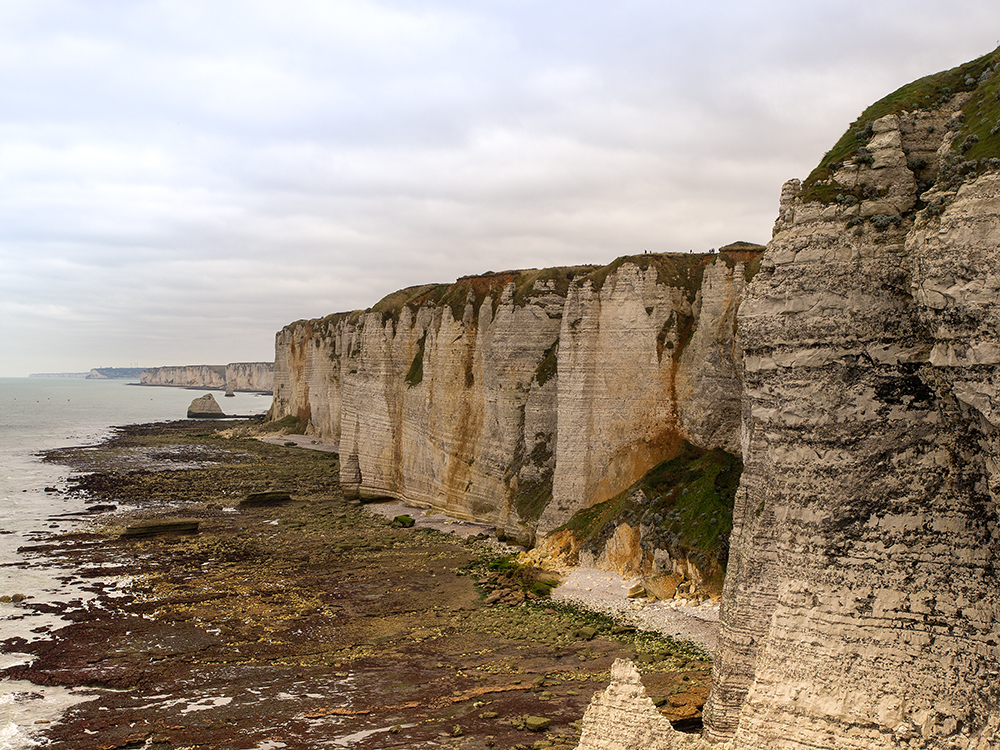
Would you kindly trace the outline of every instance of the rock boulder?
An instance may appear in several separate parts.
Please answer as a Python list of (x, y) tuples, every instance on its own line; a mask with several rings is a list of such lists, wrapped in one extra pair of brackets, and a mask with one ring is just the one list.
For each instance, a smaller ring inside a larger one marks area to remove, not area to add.
[(188, 409), (187, 414), (187, 418), (216, 418), (225, 417), (224, 413), (212, 394), (206, 394), (204, 396), (194, 399)]

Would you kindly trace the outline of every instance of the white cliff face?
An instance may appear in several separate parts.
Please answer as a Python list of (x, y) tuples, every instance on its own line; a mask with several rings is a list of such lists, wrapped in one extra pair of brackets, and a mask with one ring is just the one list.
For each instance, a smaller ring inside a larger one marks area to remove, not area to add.
[(226, 366), (226, 388), (237, 391), (260, 392), (271, 392), (273, 388), (273, 379), (274, 367), (273, 363), (250, 362), (248, 363), (231, 363)]
[[(975, 178), (947, 195), (924, 194), (930, 208), (879, 227), (862, 220), (864, 206), (807, 204), (797, 198), (799, 183), (786, 184), (776, 233), (738, 310), (739, 340), (744, 352), (743, 471), (737, 499), (711, 696), (705, 710), (705, 742), (672, 732), (651, 710), (636, 677), (617, 668), (608, 691), (596, 697), (585, 717), (581, 750), (710, 747), (728, 750), (862, 750), (900, 748), (984, 750), (1000, 747), (1000, 515), (997, 502), (1000, 432), (1000, 174)], [(901, 161), (882, 154), (861, 177), (891, 183)], [(882, 197), (905, 194), (883, 184)]]
[(395, 497), (445, 510), (456, 516), (493, 522), (525, 539), (550, 531), (581, 509), (616, 495), (661, 461), (673, 456), (683, 438), (706, 447), (734, 448), (738, 443), (739, 354), (734, 345), (734, 314), (749, 263), (759, 256), (751, 252), (702, 256), (642, 256), (606, 269), (555, 269), (545, 272), (518, 272), (461, 280), (444, 291), (448, 300), (402, 305), (396, 310), (351, 313), (291, 325), (277, 334), (273, 420), (291, 415), (308, 420), (311, 432), (339, 441), (343, 457), (357, 455), (362, 495)]
[(141, 372), (140, 383), (146, 385), (193, 387), (224, 388), (226, 380), (224, 365), (193, 365), (189, 366), (172, 366), (146, 369)]
[(168, 366), (143, 370), (140, 376), (140, 384), (147, 385), (225, 389), (231, 386), (235, 391), (272, 392), (274, 367), (272, 363), (254, 362), (256, 363), (232, 363), (225, 365)]
[[(1000, 595), (996, 572), (1000, 554), (996, 490), (1000, 347), (1000, 177), (992, 173), (963, 186), (939, 216), (930, 211), (904, 216), (881, 231), (869, 220), (846, 226), (852, 218), (865, 217), (866, 208), (800, 203), (793, 186), (785, 192), (776, 234), (739, 308), (739, 338), (744, 350), (743, 439), (744, 470), (737, 498), (712, 695), (705, 712), (707, 738), (741, 749), (995, 748), (999, 744)], [(900, 159), (881, 152), (901, 148), (905, 139), (883, 137), (871, 168), (859, 170), (905, 213), (913, 176), (899, 175)], [(899, 132), (899, 122), (879, 122), (875, 138)]]

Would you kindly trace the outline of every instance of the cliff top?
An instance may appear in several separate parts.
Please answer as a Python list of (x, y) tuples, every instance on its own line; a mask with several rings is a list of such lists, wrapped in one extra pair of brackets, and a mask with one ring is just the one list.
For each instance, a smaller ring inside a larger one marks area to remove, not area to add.
[[(925, 190), (937, 181), (971, 177), (978, 173), (1000, 169), (1000, 76), (996, 75), (1000, 62), (1000, 47), (986, 55), (951, 69), (921, 78), (904, 86), (868, 107), (854, 122), (803, 183), (800, 197), (805, 202), (813, 201), (832, 202), (842, 186), (830, 183), (834, 174), (844, 163), (852, 160), (864, 162), (868, 157), (867, 146), (875, 134), (873, 124), (885, 116), (919, 113), (934, 113), (944, 118), (943, 129), (951, 133), (951, 153), (946, 156), (955, 163), (922, 185)], [(909, 168), (918, 173), (923, 166), (910, 159)], [(934, 133), (937, 126), (929, 123), (926, 127), (928, 133)], [(947, 137), (947, 133), (940, 132), (939, 138)]]
[(620, 257), (606, 266), (588, 265), (499, 271), (461, 277), (451, 284), (440, 283), (412, 286), (390, 293), (368, 309), (337, 313), (312, 321), (301, 320), (291, 323), (292, 327), (309, 323), (316, 327), (330, 327), (345, 319), (359, 319), (364, 313), (381, 313), (384, 319), (397, 321), (405, 306), (414, 311), (425, 305), (451, 307), (454, 319), (461, 320), (467, 305), (471, 300), (475, 316), (487, 297), (491, 298), (495, 308), (508, 284), (514, 283), (514, 303), (522, 307), (534, 298), (552, 294), (564, 298), (571, 284), (590, 284), (598, 291), (609, 276), (629, 262), (644, 270), (655, 267), (659, 283), (684, 289), (692, 300), (700, 287), (704, 268), (719, 258), (731, 268), (738, 262), (745, 263), (745, 274), (748, 279), (756, 273), (764, 246), (739, 240), (709, 253), (646, 253)]

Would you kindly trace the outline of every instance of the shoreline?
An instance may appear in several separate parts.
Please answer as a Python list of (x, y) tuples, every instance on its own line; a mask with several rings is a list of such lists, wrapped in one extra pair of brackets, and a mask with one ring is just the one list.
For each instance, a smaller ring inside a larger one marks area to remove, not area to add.
[[(144, 387), (157, 387), (190, 390), (201, 390), (219, 392), (227, 392), (226, 386), (205, 386), (174, 384), (160, 383), (154, 383), (132, 382), (125, 385)], [(251, 394), (265, 396), (273, 396), (273, 390), (241, 389), (233, 389), (233, 393)]]
[[(102, 689), (100, 700), (74, 706), (46, 731), (51, 748), (121, 747), (131, 741), (163, 749), (186, 747), (311, 747), (334, 740), (341, 747), (411, 747), (432, 743), (465, 748), (528, 746), (549, 736), (552, 747), (572, 747), (590, 694), (604, 688), (615, 657), (640, 658), (650, 694), (662, 696), (673, 720), (696, 722), (708, 688), (708, 663), (690, 650), (652, 634), (617, 628), (611, 620), (543, 599), (522, 604), (485, 604), (484, 589), (498, 583), (496, 572), (487, 568), (501, 550), (481, 538), (481, 529), (462, 537), (427, 529), (400, 529), (344, 500), (337, 483), (336, 453), (219, 436), (217, 432), (190, 434), (191, 424), (167, 423), (123, 428), (98, 447), (50, 452), (49, 458), (92, 472), (71, 479), (91, 503), (113, 503), (120, 506), (103, 527), (51, 538), (46, 556), (89, 576), (100, 592), (90, 606), (65, 613), (73, 622), (55, 633), (56, 639), (25, 644), (4, 642), (36, 657), (32, 663), (2, 669), (4, 678), (31, 680), (33, 684)], [(115, 527), (154, 515), (198, 519), (200, 534), (125, 541)], [(251, 489), (292, 489), (293, 501), (273, 508), (239, 508), (239, 502)], [(551, 726), (540, 733), (526, 728), (525, 715), (548, 717)], [(134, 468), (155, 458), (159, 470)], [(120, 589), (109, 574), (132, 582)], [(196, 423), (198, 431), (215, 430), (211, 423)]]

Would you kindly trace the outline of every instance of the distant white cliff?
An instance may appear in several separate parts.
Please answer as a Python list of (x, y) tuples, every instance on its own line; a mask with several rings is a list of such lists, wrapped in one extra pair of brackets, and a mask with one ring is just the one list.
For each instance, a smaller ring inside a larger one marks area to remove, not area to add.
[(273, 388), (274, 364), (269, 362), (252, 362), (250, 363), (232, 363), (225, 365), (205, 365), (171, 366), (145, 369), (141, 372), (140, 381), (141, 385), (199, 388), (266, 393), (271, 393)]

